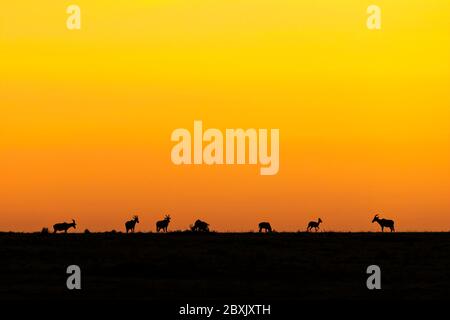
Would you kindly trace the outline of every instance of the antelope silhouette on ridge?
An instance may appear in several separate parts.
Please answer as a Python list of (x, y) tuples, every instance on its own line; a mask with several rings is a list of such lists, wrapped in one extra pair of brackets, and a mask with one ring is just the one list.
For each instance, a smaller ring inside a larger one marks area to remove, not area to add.
[(394, 223), (394, 221), (393, 220), (385, 219), (380, 219), (378, 214), (376, 214), (373, 219), (372, 222), (372, 223), (376, 222), (380, 225), (382, 233), (383, 231), (384, 233), (384, 227), (389, 228), (391, 232), (395, 232)]
[(157, 232), (160, 232), (161, 229), (163, 232), (167, 232), (167, 229), (171, 219), (170, 215), (166, 215), (164, 219), (156, 222), (156, 228)]
[(196, 232), (209, 232), (209, 224), (204, 221), (202, 221), (199, 219), (197, 219), (194, 224), (195, 225), (191, 225), (191, 231)]
[(313, 227), (317, 233), (318, 229), (319, 231), (320, 225), (323, 221), (322, 222), (321, 217), (320, 219), (319, 217), (317, 222), (315, 221), (310, 221), (308, 224), (307, 229), (306, 231), (308, 232), (312, 230)]
[(52, 233), (56, 233), (59, 231), (64, 231), (64, 233), (67, 233), (68, 229), (70, 229), (72, 226), (75, 230), (76, 228), (76, 223), (74, 219), (72, 219), (72, 223), (68, 223), (66, 222), (54, 224), (53, 227), (54, 232)]
[(135, 229), (136, 222), (137, 223), (139, 223), (139, 219), (137, 215), (133, 216), (132, 220), (128, 221), (125, 223), (126, 233), (130, 232), (134, 233)]
[(262, 222), (258, 224), (259, 228), (259, 232), (262, 232), (262, 230), (265, 230), (265, 232), (272, 232), (272, 228), (269, 222)]

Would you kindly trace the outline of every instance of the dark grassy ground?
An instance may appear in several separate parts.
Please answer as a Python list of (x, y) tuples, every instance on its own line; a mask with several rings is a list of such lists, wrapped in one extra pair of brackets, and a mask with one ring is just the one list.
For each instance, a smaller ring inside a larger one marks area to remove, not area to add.
[[(337, 233), (215, 234), (172, 233), (168, 234), (65, 234), (51, 235), (1, 233), (0, 238), (0, 299), (108, 299), (112, 298), (164, 300), (175, 299), (180, 301), (246, 299), (270, 301), (289, 299), (311, 300), (336, 299), (450, 299), (450, 233), (398, 233), (394, 234), (356, 233)], [(80, 265), (82, 272), (82, 291), (70, 291), (66, 289), (66, 267), (72, 264)], [(376, 292), (366, 289), (366, 267), (372, 264), (380, 265), (382, 272), (382, 289)]]

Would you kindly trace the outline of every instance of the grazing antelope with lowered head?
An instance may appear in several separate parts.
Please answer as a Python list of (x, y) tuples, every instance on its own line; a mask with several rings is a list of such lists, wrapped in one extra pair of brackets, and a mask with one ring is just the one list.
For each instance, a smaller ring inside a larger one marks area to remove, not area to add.
[(384, 228), (390, 228), (391, 232), (394, 232), (395, 230), (394, 225), (394, 221), (392, 220), (384, 219), (380, 219), (378, 214), (376, 214), (373, 219), (372, 222), (372, 223), (376, 222), (380, 225), (382, 232), (384, 232)]
[(262, 222), (258, 224), (259, 228), (259, 232), (263, 232), (262, 231), (264, 228), (265, 232), (272, 232), (272, 230), (271, 226), (269, 222)]
[(192, 224), (191, 226), (191, 230), (194, 232), (209, 232), (209, 224), (205, 222), (200, 220), (201, 219), (197, 219), (192, 227)]
[(76, 228), (76, 224), (74, 219), (71, 220), (74, 222), (70, 223), (66, 223), (66, 222), (54, 224), (53, 229), (54, 229), (54, 233), (56, 233), (59, 231), (64, 231), (66, 234), (69, 228), (70, 229), (72, 226), (75, 230)]
[(317, 222), (313, 221), (310, 221), (308, 224), (307, 228), (307, 232), (311, 231), (312, 229), (313, 228), (314, 228), (316, 232), (317, 232), (320, 227), (320, 225), (322, 222), (321, 217), (320, 219), (319, 217)]
[(130, 232), (134, 233), (136, 223), (139, 223), (139, 220), (137, 215), (135, 215), (132, 220), (126, 222), (125, 225), (126, 229), (126, 233)]
[(164, 220), (157, 221), (156, 225), (157, 233), (158, 231), (159, 233), (162, 228), (163, 232), (167, 232), (167, 229), (171, 219), (170, 215), (166, 215), (164, 219)]

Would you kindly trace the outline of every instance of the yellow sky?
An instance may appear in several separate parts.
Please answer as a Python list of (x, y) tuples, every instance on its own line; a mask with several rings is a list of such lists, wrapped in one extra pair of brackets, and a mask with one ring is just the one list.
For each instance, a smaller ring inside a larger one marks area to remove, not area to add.
[[(154, 229), (154, 222), (168, 212), (173, 218), (172, 229), (184, 229), (197, 218), (207, 220), (215, 230), (252, 230), (262, 220), (271, 221), (276, 230), (303, 230), (309, 220), (321, 217), (326, 230), (378, 230), (370, 222), (375, 211), (398, 222), (397, 230), (450, 230), (450, 92), (450, 3), (445, 0), (376, 1), (370, 2), (357, 0), (275, 1), (250, 0), (246, 1), (73, 1), (39, 1), (11, 1), (2, 5), (0, 19), (0, 230), (36, 230), (60, 221), (76, 218), (80, 229), (101, 230), (122, 229), (124, 221), (137, 212), (140, 216), (140, 230)], [(202, 120), (206, 128), (280, 128), (280, 172), (275, 176), (260, 176), (253, 166), (174, 166), (170, 160), (170, 134), (174, 129), (184, 127), (192, 130), (193, 120)], [(70, 31), (66, 27), (66, 7), (74, 2), (81, 7), (82, 29)], [(366, 9), (373, 2), (382, 9), (382, 30), (366, 29)]]

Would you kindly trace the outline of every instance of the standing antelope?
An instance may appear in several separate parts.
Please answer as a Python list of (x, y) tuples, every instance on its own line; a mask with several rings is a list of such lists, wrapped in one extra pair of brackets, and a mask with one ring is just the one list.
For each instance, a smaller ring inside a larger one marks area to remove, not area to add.
[(135, 215), (132, 220), (126, 222), (125, 225), (126, 229), (126, 233), (130, 232), (134, 233), (136, 223), (139, 223), (139, 220), (137, 215)]
[(394, 225), (394, 221), (392, 220), (384, 219), (380, 219), (378, 214), (376, 214), (373, 219), (372, 222), (372, 223), (377, 222), (380, 226), (383, 233), (385, 227), (390, 228), (391, 232), (394, 232), (395, 230)]
[(318, 232), (319, 227), (322, 222), (322, 221), (319, 217), (317, 222), (313, 221), (309, 222), (307, 228), (307, 232), (311, 231), (313, 227), (317, 233), (317, 230)]
[(259, 232), (263, 232), (262, 231), (264, 228), (265, 232), (272, 232), (272, 230), (271, 226), (269, 222), (262, 222), (258, 224), (259, 228)]
[(74, 222), (70, 223), (66, 223), (66, 222), (54, 224), (53, 229), (54, 229), (54, 233), (56, 233), (59, 231), (64, 231), (66, 234), (69, 228), (70, 229), (72, 226), (75, 230), (76, 228), (76, 224), (74, 219), (71, 220)]
[(170, 216), (171, 215), (166, 215), (164, 219), (164, 220), (157, 221), (156, 226), (157, 232), (159, 232), (162, 228), (163, 232), (167, 232), (167, 229), (171, 219)]

